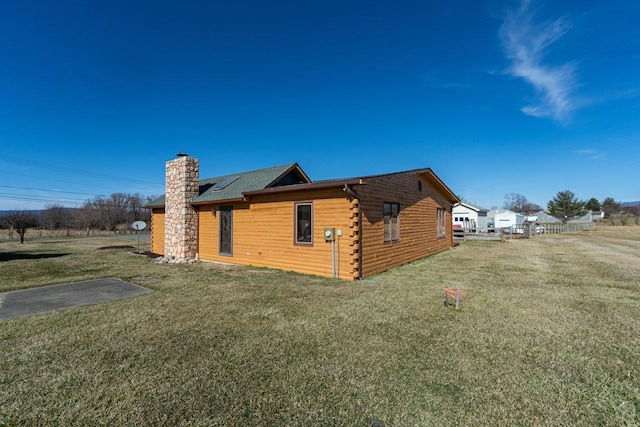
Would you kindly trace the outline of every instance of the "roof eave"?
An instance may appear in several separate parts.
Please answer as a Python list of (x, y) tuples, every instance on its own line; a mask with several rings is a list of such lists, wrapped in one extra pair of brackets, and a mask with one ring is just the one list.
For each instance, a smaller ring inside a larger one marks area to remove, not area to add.
[(232, 198), (228, 199), (213, 200), (193, 201), (189, 203), (193, 206), (197, 206), (211, 204), (218, 204), (234, 202), (242, 202), (247, 201), (243, 198)]
[(431, 168), (427, 168), (416, 172), (416, 175), (425, 175), (429, 177), (443, 190), (445, 194), (448, 194), (450, 202), (455, 203), (460, 203), (461, 201), (445, 183), (435, 174)]
[(463, 201), (458, 202), (458, 205), (461, 205), (473, 210), (479, 213), (482, 212), (488, 212), (489, 210), (473, 205), (470, 204)]

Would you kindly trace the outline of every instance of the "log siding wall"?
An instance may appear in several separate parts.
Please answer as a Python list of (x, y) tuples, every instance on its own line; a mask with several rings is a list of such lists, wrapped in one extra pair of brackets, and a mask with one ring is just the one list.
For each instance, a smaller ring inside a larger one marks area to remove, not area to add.
[[(340, 188), (301, 191), (255, 196), (246, 202), (198, 205), (198, 255), (200, 259), (271, 268), (332, 277), (331, 244), (324, 240), (324, 227), (330, 227), (343, 232), (335, 241), (335, 272), (340, 279), (355, 279), (369, 276), (450, 248), (453, 244), (451, 214), (453, 201), (430, 180), (413, 172), (394, 174), (367, 178), (365, 184), (351, 186), (358, 198), (354, 200)], [(313, 245), (295, 245), (295, 203), (312, 201)], [(219, 255), (219, 209), (224, 206), (233, 206), (233, 256)], [(383, 202), (399, 203), (399, 241), (384, 242)], [(164, 210), (154, 208), (152, 218), (151, 248), (153, 252), (162, 253), (164, 245)], [(444, 209), (446, 229), (445, 237), (438, 238), (437, 208)]]
[(151, 252), (159, 254), (164, 254), (165, 225), (165, 213), (164, 209), (153, 209), (151, 219)]
[[(360, 199), (362, 214), (362, 268), (363, 278), (450, 248), (453, 243), (451, 231), (451, 215), (452, 203), (429, 181), (412, 172), (408, 172), (366, 179), (366, 185), (353, 187)], [(400, 230), (399, 241), (384, 242), (383, 204), (386, 202), (396, 202), (400, 204), (399, 224)], [(437, 222), (437, 208), (445, 209), (446, 232), (444, 237), (438, 239)]]
[[(359, 277), (357, 257), (357, 222), (354, 215), (354, 207), (357, 203), (348, 199), (342, 189), (328, 189), (267, 196), (256, 196), (248, 203), (237, 203), (233, 205), (233, 257), (220, 255), (218, 246), (219, 230), (219, 214), (213, 215), (212, 210), (218, 211), (221, 205), (199, 205), (199, 259), (273, 268), (332, 277), (331, 244), (324, 240), (324, 228), (329, 227), (342, 230), (343, 235), (335, 240), (335, 268), (336, 276), (343, 279), (353, 279)], [(312, 245), (295, 245), (294, 209), (295, 203), (313, 201)]]

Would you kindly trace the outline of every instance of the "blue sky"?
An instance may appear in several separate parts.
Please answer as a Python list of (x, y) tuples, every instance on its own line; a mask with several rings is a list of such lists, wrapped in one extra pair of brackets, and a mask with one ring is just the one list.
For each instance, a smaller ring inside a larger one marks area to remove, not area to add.
[(163, 193), (164, 163), (182, 151), (200, 159), (201, 178), (296, 162), (315, 180), (350, 177), (429, 167), (464, 200), (489, 208), (503, 205), (506, 193), (518, 193), (543, 206), (559, 191), (570, 189), (581, 199), (614, 197), (619, 202), (640, 200), (640, 25), (640, 1), (597, 1), (369, 1), (275, 2), (251, 1), (20, 1), (3, 3), (0, 26), (0, 209), (32, 209), (55, 203), (76, 207), (88, 198), (120, 192), (150, 195)]

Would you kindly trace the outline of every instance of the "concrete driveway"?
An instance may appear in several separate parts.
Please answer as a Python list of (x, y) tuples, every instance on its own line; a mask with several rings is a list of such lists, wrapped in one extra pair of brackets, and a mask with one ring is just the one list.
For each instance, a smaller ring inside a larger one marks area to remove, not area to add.
[(106, 278), (93, 280), (12, 291), (0, 294), (0, 321), (18, 317), (27, 316), (87, 305), (127, 298), (152, 292), (151, 290), (116, 278)]

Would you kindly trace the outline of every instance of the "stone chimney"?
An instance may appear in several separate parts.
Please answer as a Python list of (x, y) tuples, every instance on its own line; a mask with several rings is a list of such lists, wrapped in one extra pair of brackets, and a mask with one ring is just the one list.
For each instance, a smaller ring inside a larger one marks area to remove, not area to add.
[(185, 154), (178, 154), (178, 158), (166, 162), (165, 226), (164, 257), (177, 260), (196, 259), (198, 246), (198, 213), (190, 204), (193, 197), (199, 193), (199, 164), (198, 159), (190, 157)]

